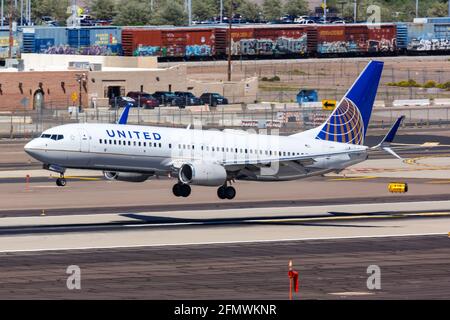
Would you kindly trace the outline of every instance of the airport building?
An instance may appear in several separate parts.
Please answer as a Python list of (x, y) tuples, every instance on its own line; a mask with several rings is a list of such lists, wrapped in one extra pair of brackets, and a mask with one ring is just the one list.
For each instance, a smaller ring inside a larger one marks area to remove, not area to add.
[(187, 69), (185, 65), (181, 64), (166, 68), (158, 68), (157, 57), (125, 57), (103, 56), (61, 55), (23, 54), (21, 60), (13, 61), (0, 71), (0, 95), (2, 99), (0, 111), (38, 111), (42, 108), (51, 110), (60, 109), (66, 109), (71, 106), (81, 106), (85, 108), (108, 107), (110, 98), (126, 95), (129, 91), (140, 91), (150, 93), (157, 91), (190, 91), (197, 95), (207, 92), (215, 92), (228, 96), (232, 95), (239, 98), (229, 100), (236, 103), (245, 102), (255, 96), (258, 89), (258, 81), (256, 77), (237, 82), (230, 82), (216, 81), (212, 82), (190, 79), (187, 74)]

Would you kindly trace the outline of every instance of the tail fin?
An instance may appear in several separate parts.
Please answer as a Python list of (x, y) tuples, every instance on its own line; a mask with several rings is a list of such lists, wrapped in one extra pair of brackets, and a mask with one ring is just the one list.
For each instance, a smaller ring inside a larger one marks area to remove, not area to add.
[(320, 127), (320, 131), (316, 137), (316, 139), (361, 145), (364, 144), (364, 140), (369, 123), (383, 68), (384, 63), (379, 61), (371, 61), (366, 67), (346, 94), (332, 114), (324, 124)]

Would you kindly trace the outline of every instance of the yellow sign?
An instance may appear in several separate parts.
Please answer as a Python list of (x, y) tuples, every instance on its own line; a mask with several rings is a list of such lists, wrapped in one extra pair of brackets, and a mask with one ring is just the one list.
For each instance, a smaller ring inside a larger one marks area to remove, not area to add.
[(405, 183), (389, 183), (388, 188), (389, 192), (394, 193), (404, 193), (408, 192), (408, 185)]
[(75, 92), (73, 92), (71, 96), (71, 98), (73, 102), (77, 102), (78, 98), (78, 94)]
[(325, 110), (329, 110), (331, 111), (335, 109), (336, 107), (336, 100), (322, 100), (322, 109)]

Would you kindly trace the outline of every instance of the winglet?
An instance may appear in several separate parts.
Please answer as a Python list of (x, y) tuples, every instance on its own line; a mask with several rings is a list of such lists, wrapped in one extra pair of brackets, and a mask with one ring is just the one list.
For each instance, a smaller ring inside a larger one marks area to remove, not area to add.
[(405, 118), (404, 114), (403, 116), (399, 117), (395, 123), (391, 128), (380, 144), (392, 143), (395, 138), (397, 132), (399, 127), (400, 127), (401, 123)]
[(128, 121), (129, 111), (132, 105), (131, 103), (128, 103), (125, 108), (118, 122), (116, 123), (122, 125), (126, 125)]
[(405, 117), (404, 115), (400, 117), (397, 120), (386, 135), (378, 145), (373, 147), (372, 149), (377, 150), (375, 149), (380, 149), (389, 153), (395, 157), (401, 160), (403, 159), (396, 153), (391, 149), (390, 145), (394, 140), (397, 132), (400, 126), (402, 121), (403, 121)]

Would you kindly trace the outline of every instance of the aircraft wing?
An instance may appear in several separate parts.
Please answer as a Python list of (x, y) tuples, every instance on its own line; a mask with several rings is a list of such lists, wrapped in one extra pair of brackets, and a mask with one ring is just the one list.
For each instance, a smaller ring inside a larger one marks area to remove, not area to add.
[(277, 157), (279, 156), (265, 157), (257, 157), (249, 158), (244, 160), (240, 159), (236, 160), (232, 159), (221, 161), (220, 164), (226, 167), (229, 166), (245, 166), (249, 165), (256, 166), (263, 166), (272, 163), (289, 163), (291, 162), (303, 165), (310, 165), (317, 161), (314, 159), (321, 158), (331, 156), (341, 155), (356, 154), (360, 154), (366, 152), (366, 150), (362, 149), (360, 150), (350, 150), (338, 152), (312, 154), (300, 156), (285, 156)]

